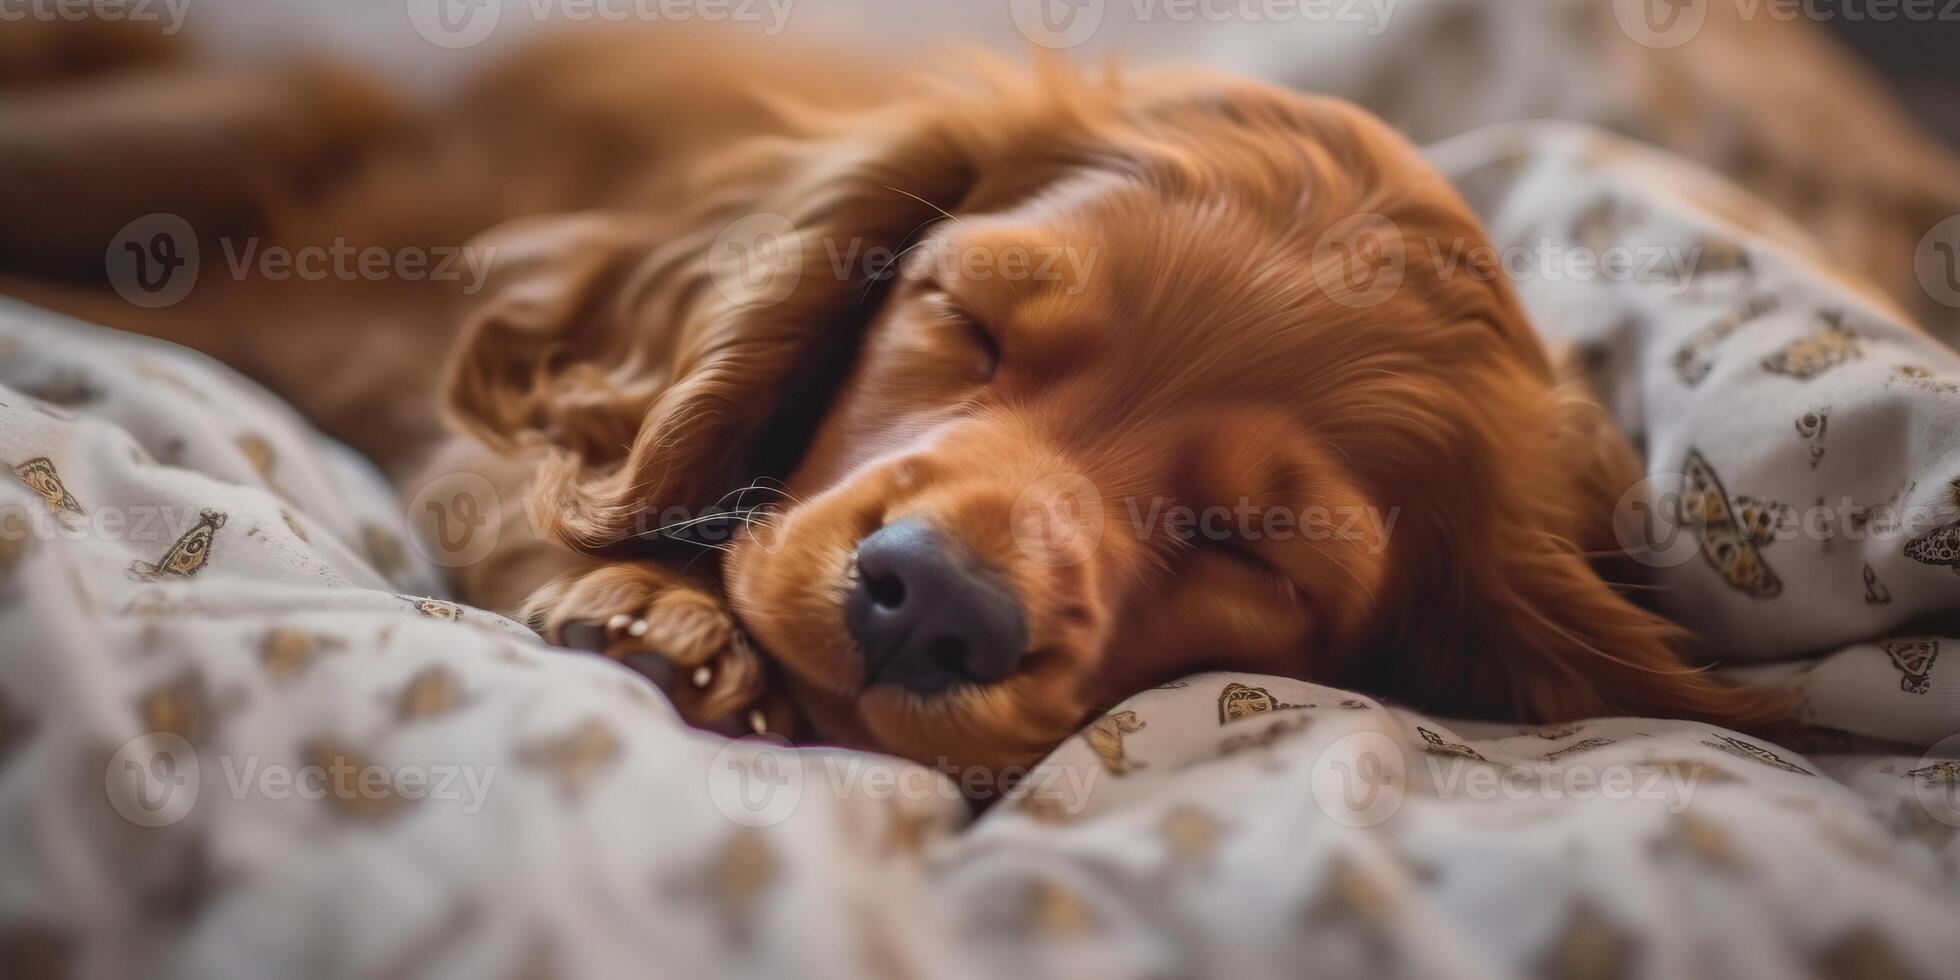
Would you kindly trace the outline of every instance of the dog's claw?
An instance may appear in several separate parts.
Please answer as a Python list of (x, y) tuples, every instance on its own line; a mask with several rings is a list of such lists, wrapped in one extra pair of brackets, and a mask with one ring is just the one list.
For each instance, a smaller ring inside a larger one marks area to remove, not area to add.
[(771, 688), (768, 666), (719, 597), (673, 581), (663, 569), (624, 562), (602, 567), (556, 586), (537, 600), (547, 608), (541, 633), (563, 646), (598, 653), (619, 662), (660, 688), (687, 722), (734, 737), (765, 731), (783, 732), (793, 727), (795, 714)]

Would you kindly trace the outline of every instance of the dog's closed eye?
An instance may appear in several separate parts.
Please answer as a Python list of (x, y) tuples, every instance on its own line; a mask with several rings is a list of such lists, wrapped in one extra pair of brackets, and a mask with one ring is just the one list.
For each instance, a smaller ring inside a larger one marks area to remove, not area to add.
[(971, 353), (976, 377), (982, 380), (991, 380), (999, 370), (1002, 362), (1002, 351), (998, 340), (980, 320), (947, 292), (936, 287), (929, 287), (922, 298), (922, 302), (937, 322), (951, 334), (950, 340), (963, 346), (959, 349)]

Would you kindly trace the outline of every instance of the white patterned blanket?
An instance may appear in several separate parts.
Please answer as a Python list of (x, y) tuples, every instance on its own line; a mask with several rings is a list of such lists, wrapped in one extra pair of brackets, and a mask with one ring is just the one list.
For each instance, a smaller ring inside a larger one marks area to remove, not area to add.
[[(873, 755), (731, 742), (688, 730), (639, 677), (600, 660), (548, 650), (517, 624), (443, 601), (388, 491), (367, 468), (222, 367), (159, 345), (0, 305), (0, 498), (0, 959), (25, 976), (416, 977), (671, 975), (1242, 977), (1373, 974), (1602, 977), (1960, 975), (1960, 762), (1949, 738), (1960, 732), (1960, 650), (1931, 624), (1960, 607), (1953, 555), (1960, 522), (1960, 364), (1803, 256), (1796, 234), (1701, 175), (1579, 129), (1521, 127), (1475, 134), (1435, 150), (1517, 262), (1526, 303), (1550, 336), (1579, 346), (1658, 477), (1625, 510), (1662, 583), (1661, 601), (1732, 657), (1804, 684), (1815, 732), (1786, 745), (1669, 719), (1603, 719), (1554, 729), (1448, 722), (1308, 683), (1244, 675), (1201, 675), (1133, 697), (1056, 751), (1010, 800), (974, 819), (947, 776)], [(1636, 272), (1571, 275), (1568, 264), (1624, 248)]]

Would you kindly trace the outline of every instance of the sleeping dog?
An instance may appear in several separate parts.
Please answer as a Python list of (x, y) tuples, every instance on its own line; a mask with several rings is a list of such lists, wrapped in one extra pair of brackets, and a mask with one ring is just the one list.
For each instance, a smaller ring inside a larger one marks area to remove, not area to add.
[[(1727, 687), (1684, 664), (1681, 631), (1623, 598), (1587, 559), (1611, 550), (1610, 509), (1640, 468), (1598, 410), (1560, 381), (1506, 281), (1435, 267), (1423, 242), (1484, 244), (1477, 219), (1405, 141), (1355, 106), (1232, 77), (1168, 71), (1090, 77), (1051, 63), (1025, 69), (976, 59), (930, 75), (819, 52), (671, 32), (562, 37), (520, 53), (434, 108), (328, 67), (238, 77), (144, 51), (57, 85), (9, 84), (0, 113), (0, 207), (21, 217), (0, 236), (9, 289), (47, 305), (197, 346), (264, 379), (327, 428), (390, 464), (411, 490), (453, 471), (485, 475), (510, 506), (494, 551), (454, 571), (462, 599), (523, 614), (550, 640), (600, 651), (658, 679), (691, 722), (770, 729), (954, 766), (1029, 763), (1125, 696), (1198, 669), (1236, 669), (1346, 684), (1441, 712), (1550, 721), (1627, 711), (1757, 725), (1788, 710), (1778, 694)], [(236, 243), (468, 246), (491, 258), (484, 288), (374, 276), (322, 282), (209, 272), (181, 302), (147, 311), (98, 286), (103, 242), (152, 211), (182, 216), (208, 255), (236, 253)]]

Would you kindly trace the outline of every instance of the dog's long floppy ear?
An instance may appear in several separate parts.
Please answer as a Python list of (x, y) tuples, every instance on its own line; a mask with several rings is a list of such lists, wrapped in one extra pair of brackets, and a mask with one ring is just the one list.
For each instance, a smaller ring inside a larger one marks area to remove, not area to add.
[(865, 253), (891, 255), (919, 230), (960, 206), (988, 165), (977, 143), (983, 122), (956, 118), (961, 109), (912, 106), (856, 123), (843, 136), (757, 141), (709, 163), (699, 205), (679, 215), (592, 214), (518, 223), (482, 242), (497, 270), (486, 302), (469, 317), (447, 373), (446, 404), (453, 422), (500, 448), (542, 444), (558, 451), (538, 475), (532, 510), (544, 528), (578, 550), (632, 551), (657, 509), (712, 506), (720, 494), (747, 482), (742, 459), (796, 393), (824, 388), (822, 373), (841, 374), (860, 329), (879, 297)]
[(1796, 704), (1788, 691), (1726, 683), (1682, 659), (1692, 642), (1688, 631), (1631, 601), (1627, 592), (1641, 587), (1644, 569), (1624, 552), (1612, 527), (1616, 510), (1645, 475), (1640, 460), (1605, 413), (1578, 385), (1569, 383), (1543, 391), (1540, 412), (1549, 429), (1550, 448), (1513, 483), (1481, 586), (1472, 622), (1480, 623), (1485, 648), (1508, 672), (1509, 699), (1529, 716), (1551, 722), (1612, 715), (1693, 718), (1751, 730), (1790, 719)]
[(492, 271), (481, 304), (467, 317), (446, 368), (443, 407), (452, 424), (503, 452), (543, 444), (582, 456), (603, 456), (610, 447), (628, 446), (638, 428), (638, 416), (658, 393), (660, 382), (626, 360), (639, 341), (625, 329), (639, 316), (635, 310), (614, 308), (639, 264), (659, 249), (659, 219), (621, 213), (587, 213), (513, 221), (479, 238), (469, 246), (488, 259)]
[(1495, 566), (1482, 592), (1487, 643), (1510, 669), (1514, 697), (1532, 716), (1550, 722), (1610, 715), (1695, 718), (1750, 730), (1787, 719), (1795, 705), (1786, 691), (1730, 684), (1686, 663), (1682, 655), (1692, 647), (1688, 631), (1631, 601), (1626, 591), (1641, 588), (1642, 567), (1624, 554), (1612, 529), (1614, 511), (1645, 474), (1637, 457), (1600, 407), (1569, 385), (1550, 391), (1546, 415), (1552, 426), (1553, 449), (1538, 493), (1520, 500), (1513, 520), (1498, 532), (1505, 542), (1491, 551)]
[(1640, 460), (1602, 409), (1576, 383), (1561, 384), (1508, 286), (1500, 281), (1479, 301), (1513, 353), (1508, 371), (1490, 377), (1478, 402), (1490, 409), (1486, 434), (1465, 436), (1493, 440), (1476, 456), (1496, 461), (1486, 477), (1464, 482), (1455, 494), (1460, 520), (1425, 561), (1450, 569), (1451, 579), (1429, 582), (1426, 607), (1416, 612), (1385, 662), (1403, 673), (1401, 690), (1413, 690), (1428, 708), (1479, 716), (1524, 717), (1550, 722), (1616, 715), (1698, 719), (1753, 730), (1790, 719), (1796, 703), (1788, 691), (1731, 684), (1685, 662), (1691, 638), (1681, 627), (1633, 602), (1627, 593), (1640, 588), (1639, 565), (1623, 555), (1613, 525), (1615, 509), (1644, 476)]

